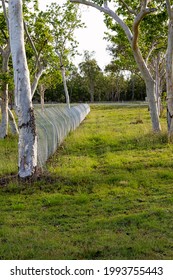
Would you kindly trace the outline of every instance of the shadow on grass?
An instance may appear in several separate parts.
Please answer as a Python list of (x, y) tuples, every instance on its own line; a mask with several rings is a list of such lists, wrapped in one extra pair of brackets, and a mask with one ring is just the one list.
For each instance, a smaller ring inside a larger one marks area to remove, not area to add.
[(144, 150), (142, 151), (148, 150), (152, 150), (162, 148), (166, 145), (168, 144), (168, 137), (166, 133), (161, 133), (157, 134), (151, 133), (150, 133), (143, 135), (139, 135), (136, 137), (127, 137), (123, 139), (119, 138), (115, 139), (114, 141), (107, 139), (103, 138), (102, 135), (95, 135), (86, 139), (88, 141), (80, 142), (72, 151), (69, 146), (66, 151), (68, 155), (74, 154), (79, 155), (101, 156), (105, 154), (106, 152), (110, 152), (134, 150)]

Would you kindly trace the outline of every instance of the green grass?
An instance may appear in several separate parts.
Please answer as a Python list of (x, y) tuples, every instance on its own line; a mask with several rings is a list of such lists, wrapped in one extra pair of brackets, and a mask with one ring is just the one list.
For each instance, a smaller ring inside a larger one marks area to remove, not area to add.
[[(0, 259), (173, 259), (173, 251), (173, 146), (168, 143), (164, 125), (162, 134), (152, 135), (149, 114), (146, 107), (92, 106), (90, 114), (77, 130), (69, 135), (63, 144), (47, 163), (45, 175), (27, 182), (18, 181), (16, 177), (9, 175), (17, 173), (17, 142), (15, 138), (6, 139), (0, 142), (1, 155), (0, 160), (1, 171), (0, 206)], [(143, 123), (134, 124), (139, 118)], [(163, 117), (162, 122), (166, 122)]]
[(17, 141), (18, 141), (17, 137), (10, 135), (8, 138), (4, 139), (0, 139), (0, 177), (4, 176), (5, 175), (16, 174), (17, 170)]

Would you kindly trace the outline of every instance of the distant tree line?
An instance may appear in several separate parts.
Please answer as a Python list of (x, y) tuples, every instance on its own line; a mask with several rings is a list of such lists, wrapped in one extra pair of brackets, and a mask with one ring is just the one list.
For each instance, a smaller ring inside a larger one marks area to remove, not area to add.
[[(84, 75), (75, 69), (68, 78), (67, 83), (69, 94), (70, 99), (72, 103), (77, 102), (102, 102), (107, 101), (111, 102), (132, 101), (144, 101), (146, 98), (146, 90), (144, 81), (137, 75), (128, 75), (127, 77), (123, 74), (105, 73), (100, 70), (97, 74), (99, 74), (94, 78), (93, 82), (92, 99), (88, 80), (88, 76)], [(62, 81), (58, 81), (55, 86), (48, 88), (45, 92), (45, 102), (65, 102), (64, 89)], [(34, 101), (40, 102), (40, 97), (38, 93), (35, 96)]]
[[(136, 101), (140, 100), (143, 101), (146, 99), (146, 91), (145, 84), (143, 80), (139, 74), (131, 73), (130, 71), (126, 72), (116, 68), (111, 65), (107, 65), (103, 71), (99, 66), (98, 63), (94, 57), (94, 52), (90, 52), (86, 50), (84, 53), (83, 60), (80, 64), (78, 68), (76, 66), (72, 65), (67, 77), (67, 84), (69, 96), (71, 102), (107, 102)], [(45, 102), (65, 102), (64, 89), (64, 85), (61, 79), (57, 79), (56, 83), (52, 87), (51, 83), (45, 91), (45, 95), (44, 96)], [(34, 101), (38, 102), (40, 101), (39, 92), (34, 96)]]

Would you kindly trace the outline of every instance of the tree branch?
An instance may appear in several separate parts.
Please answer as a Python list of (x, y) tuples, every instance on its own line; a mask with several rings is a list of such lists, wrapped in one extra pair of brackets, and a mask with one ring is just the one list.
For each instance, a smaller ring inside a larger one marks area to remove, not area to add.
[(170, 0), (166, 0), (166, 5), (169, 18), (172, 19), (173, 17), (173, 9), (172, 11)]
[(122, 3), (126, 8), (130, 14), (137, 15), (136, 11), (132, 9), (130, 9), (130, 8), (126, 2), (124, 0), (120, 0), (121, 3), (122, 1)]
[(40, 67), (36, 73), (35, 73), (34, 77), (34, 81), (32, 82), (31, 89), (31, 93), (33, 99), (33, 97), (35, 92), (38, 84), (38, 82), (43, 73), (47, 70), (46, 69), (44, 66), (40, 66)]
[(4, 51), (2, 47), (0, 45), (0, 52), (2, 55)]
[(141, 3), (141, 9), (146, 9), (148, 2), (148, 0), (143, 0)]
[(6, 35), (4, 30), (2, 29), (1, 28), (2, 35), (3, 35), (5, 40), (6, 40), (7, 43), (9, 40)]
[(24, 25), (24, 28), (29, 41), (32, 48), (35, 54), (36, 60), (35, 66), (37, 69), (40, 61), (39, 62), (41, 54), (41, 53), (43, 46), (39, 52), (38, 52), (30, 35), (25, 21), (23, 21)]
[(106, 2), (106, 7), (103, 7), (98, 5), (93, 2), (92, 2), (85, 0), (70, 0), (70, 2), (75, 3), (81, 4), (93, 7), (100, 11), (101, 12), (102, 12), (112, 17), (122, 28), (126, 34), (127, 37), (131, 45), (132, 37), (133, 37), (131, 32), (129, 28), (117, 14), (111, 10), (108, 6)]
[(156, 40), (155, 42), (153, 42), (151, 47), (146, 58), (146, 64), (148, 64), (149, 59), (152, 53), (157, 45), (157, 44)]
[(9, 30), (9, 22), (8, 18), (7, 13), (5, 2), (7, 2), (5, 0), (1, 0), (2, 2), (2, 4), (4, 15), (6, 22), (8, 30)]
[[(141, 7), (141, 11), (139, 13), (136, 17), (134, 21), (133, 28), (133, 48), (136, 48), (138, 39), (139, 31), (139, 26), (143, 18), (147, 15), (151, 13), (156, 11), (158, 9), (152, 8), (145, 8), (144, 10), (144, 7)], [(146, 2), (148, 1), (143, 1)]]
[(24, 20), (23, 24), (24, 22), (24, 28), (29, 41), (33, 50), (34, 50), (36, 57), (38, 57), (38, 53), (35, 46), (33, 41), (30, 35), (26, 24)]

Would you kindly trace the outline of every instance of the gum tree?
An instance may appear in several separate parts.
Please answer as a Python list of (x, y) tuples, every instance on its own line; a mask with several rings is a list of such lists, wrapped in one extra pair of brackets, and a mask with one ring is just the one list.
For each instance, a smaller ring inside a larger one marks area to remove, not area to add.
[(45, 74), (47, 69), (50, 68), (55, 56), (52, 44), (52, 38), (50, 28), (44, 16), (44, 12), (34, 11), (27, 11), (27, 14), (25, 16), (24, 28), (25, 30), (26, 52), (28, 60), (28, 66), (30, 71), (31, 79), (31, 93), (33, 97), (37, 88), (39, 81), (43, 74)]
[(10, 43), (8, 31), (8, 18), (6, 9), (5, 0), (0, 1), (2, 2), (3, 13), (0, 13), (0, 28), (1, 36), (0, 43), (1, 65), (1, 89), (0, 87), (1, 95), (1, 113), (0, 134), (0, 138), (5, 138), (8, 134), (8, 124), (10, 124), (12, 134), (17, 134), (18, 132), (17, 126), (12, 112), (9, 108), (8, 104), (9, 98), (9, 85), (11, 78), (10, 80), (9, 61), (11, 52), (10, 47)]
[[(158, 132), (161, 130), (155, 93), (155, 83), (153, 78), (148, 67), (147, 66), (142, 54), (139, 44), (140, 25), (143, 19), (148, 15), (156, 11), (155, 7), (152, 7), (151, 0), (133, 1), (126, 0), (126, 1), (122, 0), (112, 1), (94, 0), (90, 1), (84, 0), (71, 0), (72, 3), (77, 3), (87, 5), (95, 8), (106, 15), (110, 16), (115, 22), (119, 24), (125, 33), (131, 47), (133, 54), (135, 60), (137, 64), (143, 78), (145, 82), (146, 87), (146, 91), (148, 99), (151, 119), (153, 131)], [(126, 23), (123, 19), (122, 15), (123, 14), (119, 15), (119, 7), (123, 6), (126, 11), (131, 14), (133, 18), (130, 23)], [(109, 2), (113, 3), (115, 8), (110, 8)]]
[(90, 101), (93, 102), (94, 102), (95, 88), (96, 78), (98, 77), (101, 70), (97, 64), (97, 61), (93, 58), (94, 53), (89, 53), (88, 51), (84, 51), (84, 61), (79, 64), (79, 68), (80, 68), (82, 74), (84, 74), (87, 80), (90, 96)]
[[(162, 86), (165, 81), (165, 54), (166, 50), (167, 30), (167, 18), (166, 11), (163, 5), (158, 5), (158, 11), (150, 16), (144, 18), (140, 25), (140, 34), (138, 42), (142, 55), (155, 83), (155, 93), (159, 114), (161, 107), (161, 96)], [(140, 74), (138, 67), (134, 60), (132, 50), (125, 34), (120, 26), (108, 17), (105, 20), (106, 25), (111, 32), (107, 33), (107, 41), (112, 43), (109, 46), (109, 50), (111, 54), (113, 59), (111, 65), (114, 69), (118, 68), (122, 70), (127, 70), (131, 72), (133, 77), (135, 73)], [(121, 6), (119, 13), (123, 13), (124, 20), (130, 24), (133, 19), (131, 13), (123, 11)], [(133, 85), (133, 78), (132, 83)]]
[[(8, 34), (6, 26), (6, 23), (8, 23), (8, 20), (7, 15), (5, 18), (3, 13), (0, 16), (0, 25), (1, 35), (2, 33), (0, 44), (1, 44), (0, 49), (0, 51), (2, 59), (1, 78), (1, 114), (2, 116), (0, 128), (0, 138), (4, 138), (7, 136), (8, 132), (8, 78), (9, 66), (8, 68), (10, 55), (11, 54), (10, 45)], [(5, 3), (3, 1), (3, 3), (5, 7)], [(6, 8), (4, 10), (6, 13)]]
[(78, 43), (75, 39), (74, 33), (76, 29), (84, 26), (81, 20), (80, 14), (77, 6), (70, 3), (70, 1), (68, 1), (61, 6), (55, 3), (52, 3), (45, 14), (51, 27), (51, 32), (53, 37), (53, 41), (55, 51), (59, 59), (60, 71), (61, 71), (67, 105), (70, 109), (70, 101), (68, 89), (67, 84), (66, 72), (70, 65), (69, 59), (73, 57), (77, 54), (77, 47)]
[[(11, 89), (11, 94), (12, 96), (13, 86), (14, 88), (13, 83), (11, 76), (12, 69), (11, 64), (11, 57), (10, 59), (11, 53), (10, 46), (9, 29), (8, 10), (7, 12), (6, 3), (8, 1), (2, 0), (1, 0), (3, 13), (0, 14), (0, 29), (1, 33), (0, 48), (0, 53), (2, 58), (1, 65), (2, 65), (1, 70), (1, 103), (0, 101), (1, 107), (1, 115), (0, 134), (0, 138), (5, 138), (8, 134), (8, 125), (10, 125), (11, 130), (12, 134), (18, 134), (18, 128), (13, 114), (8, 105), (9, 103), (9, 92)], [(25, 13), (25, 14), (29, 15), (29, 11), (27, 7), (27, 4), (33, 2), (34, 6), (34, 8), (36, 8), (37, 2), (36, 0), (26, 0), (24, 3), (24, 7), (23, 9)], [(33, 84), (35, 86), (37, 81), (39, 77), (35, 75), (37, 79), (34, 79)], [(36, 72), (40, 75), (40, 70)], [(34, 92), (35, 88), (32, 87)], [(10, 67), (9, 64), (9, 60), (10, 62)]]
[(38, 89), (37, 91), (40, 97), (40, 100), (42, 111), (44, 111), (44, 102), (45, 94), (46, 90), (55, 90), (58, 82), (61, 83), (62, 81), (62, 79), (60, 71), (56, 69), (57, 68), (52, 66), (54, 65), (51, 65), (52, 67), (46, 71), (47, 72), (43, 74), (40, 80), (38, 85)]
[(171, 0), (166, 0), (166, 5), (169, 19), (168, 30), (168, 42), (166, 58), (166, 70), (167, 90), (167, 102), (168, 120), (168, 127), (170, 140), (173, 141), (173, 8), (172, 4), (173, 4)]
[(15, 90), (15, 102), (18, 119), (19, 135), (19, 157), (18, 161), (19, 171), (19, 177), (24, 178), (31, 176), (36, 172), (37, 162), (37, 138), (34, 111), (32, 103), (31, 89), (30, 80), (30, 76), (27, 63), (24, 42), (24, 33), (22, 4), (22, 0), (9, 0), (9, 25), (10, 41), (12, 57), (13, 65), (14, 76)]

